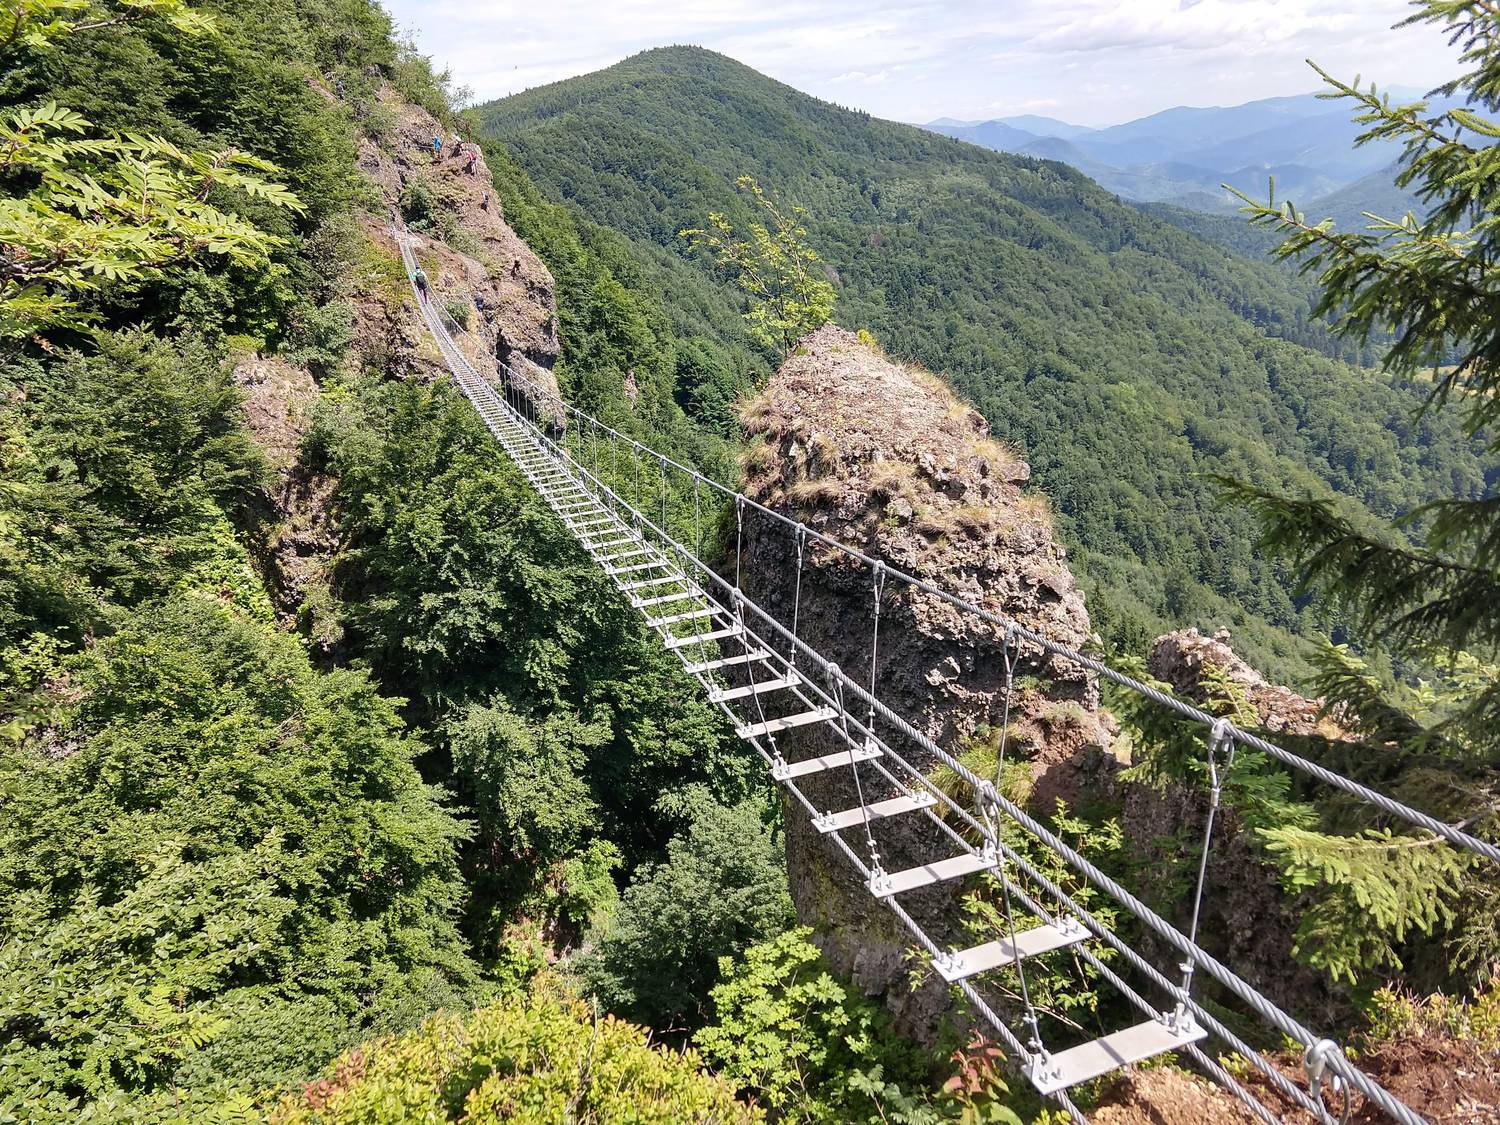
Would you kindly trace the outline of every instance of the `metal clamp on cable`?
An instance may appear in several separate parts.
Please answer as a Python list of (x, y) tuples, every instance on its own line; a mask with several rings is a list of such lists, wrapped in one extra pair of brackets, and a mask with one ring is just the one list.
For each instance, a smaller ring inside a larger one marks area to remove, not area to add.
[(1329, 1090), (1342, 1096), (1342, 1108), (1338, 1119), (1339, 1125), (1347, 1125), (1351, 1114), (1351, 1102), (1349, 1086), (1337, 1072), (1332, 1060), (1345, 1061), (1341, 1046), (1331, 1039), (1321, 1039), (1308, 1046), (1304, 1054), (1303, 1062), (1310, 1093), (1324, 1113), (1325, 1118), (1329, 1116), (1323, 1101), (1322, 1089), (1326, 1078)]

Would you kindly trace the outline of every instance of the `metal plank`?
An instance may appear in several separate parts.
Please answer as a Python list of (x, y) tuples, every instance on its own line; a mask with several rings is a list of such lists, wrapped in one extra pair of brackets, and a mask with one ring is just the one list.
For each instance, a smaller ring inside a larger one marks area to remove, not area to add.
[(1175, 1028), (1159, 1020), (1152, 1020), (1034, 1061), (1029, 1078), (1041, 1094), (1047, 1095), (1103, 1075), (1124, 1066), (1194, 1043), (1206, 1037), (1206, 1030), (1187, 1020)]
[(915, 793), (903, 795), (870, 804), (864, 808), (853, 808), (837, 813), (829, 812), (814, 818), (813, 823), (820, 833), (830, 833), (859, 825), (868, 820), (873, 821), (929, 807), (936, 803), (936, 798), (929, 792), (923, 790)]
[(741, 635), (745, 630), (737, 624), (724, 629), (711, 632), (680, 637), (669, 638), (664, 642), (667, 649), (675, 649), (724, 639)]
[(603, 566), (604, 573), (612, 576), (672, 566), (670, 561), (664, 558), (656, 561), (634, 564), (621, 567)]
[(848, 766), (880, 757), (884, 753), (878, 745), (867, 744), (855, 750), (843, 750), (819, 757), (793, 763), (783, 763), (773, 766), (771, 773), (774, 780), (783, 781), (795, 779), (831, 769)]
[(679, 623), (712, 617), (716, 613), (721, 611), (716, 607), (708, 607), (670, 615), (660, 618), (647, 618), (646, 623), (653, 628), (657, 628)]
[(959, 878), (998, 866), (997, 858), (975, 853), (965, 853), (895, 873), (878, 873), (871, 878), (870, 891), (879, 899), (941, 882)]
[(1070, 915), (1065, 915), (1056, 923), (1047, 923), (1015, 933), (1012, 937), (989, 942), (967, 949), (945, 953), (934, 958), (934, 966), (946, 982), (953, 983), (986, 971), (1011, 965), (1022, 959), (1080, 943), (1090, 937), (1090, 933)]
[(634, 550), (615, 555), (600, 557), (599, 561), (612, 565), (627, 559), (639, 557), (645, 555), (658, 553), (652, 547), (643, 547)]
[(737, 736), (747, 740), (793, 728), (826, 721), (836, 717), (838, 712), (832, 708), (822, 707), (813, 710), (737, 727), (736, 732)]
[(645, 598), (633, 597), (629, 601), (633, 608), (642, 609), (696, 597), (703, 596), (703, 591), (697, 587), (679, 592)]
[(784, 677), (762, 681), (735, 687), (710, 689), (707, 700), (712, 703), (734, 700), (798, 685), (802, 682), (802, 677), (793, 672)]
[(681, 575), (670, 575), (672, 576), (659, 577), (626, 583), (622, 584), (621, 589), (627, 592), (672, 583), (682, 583), (686, 581)]
[(698, 663), (684, 665), (686, 672), (691, 675), (699, 675), (729, 666), (734, 666), (753, 662), (769, 658), (772, 654), (769, 650), (761, 649), (756, 649), (746, 653), (742, 653)]

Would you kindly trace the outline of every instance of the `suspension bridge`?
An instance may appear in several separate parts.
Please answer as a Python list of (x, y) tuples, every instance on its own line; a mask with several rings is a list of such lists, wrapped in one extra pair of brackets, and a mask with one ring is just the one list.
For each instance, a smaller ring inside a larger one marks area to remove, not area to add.
[[(941, 978), (961, 993), (976, 1018), (992, 1029), (1035, 1090), (1087, 1125), (1069, 1089), (1134, 1063), (1176, 1051), (1240, 1100), (1257, 1120), (1273, 1125), (1285, 1118), (1235, 1073), (1257, 1072), (1259, 1085), (1324, 1125), (1347, 1121), (1352, 1090), (1401, 1125), (1424, 1125), (1424, 1119), (1362, 1071), (1330, 1038), (1309, 1029), (1198, 944), (1198, 926), (1223, 779), (1239, 748), (1249, 748), (1454, 846), (1500, 864), (1500, 848), (1321, 766), (1021, 625), (817, 532), (607, 426), (502, 364), (499, 390), (470, 363), (454, 340), (446, 313), (413, 283), (413, 298), (456, 385), (527, 480), (762, 761), (771, 777), (851, 867), (873, 900), (892, 913)], [(1188, 929), (1177, 928), (878, 697), (874, 672), (880, 608), (888, 584), (907, 586), (987, 623), (1005, 636), (999, 764), (1004, 767), (1017, 665), (1025, 653), (1046, 654), (1137, 693), (1205, 728), (1208, 802)], [(859, 681), (800, 637), (797, 620), (804, 553), (814, 543), (868, 576), (874, 610), (868, 683)], [(1046, 1037), (1027, 973), (1029, 959), (1067, 948), (1140, 1013), (1141, 1021), (1084, 1042), (1060, 1044)], [(983, 873), (997, 882), (1005, 935), (970, 947), (951, 947), (933, 939), (903, 897)], [(790, 620), (780, 620), (745, 593), (738, 565), (747, 516), (786, 534), (794, 544), (799, 569)], [(1011, 842), (1018, 831), (1051, 851), (1075, 877), (1128, 913), (1179, 960), (1163, 969), (1134, 948)], [(1294, 1040), (1304, 1051), (1305, 1083), (1297, 1083), (1201, 1002), (1194, 980), (1209, 976), (1262, 1029)], [(874, 829), (877, 824), (923, 817), (930, 854), (911, 866), (886, 870)], [(705, 508), (732, 516), (735, 571), (723, 575), (704, 558)], [(856, 798), (848, 809), (822, 809), (804, 793), (810, 780), (845, 774)], [(788, 733), (816, 728), (840, 747), (834, 753), (787, 757)], [(911, 761), (915, 752), (948, 768), (959, 783), (941, 787)], [(417, 272), (414, 236), (393, 228), (409, 277)], [(659, 476), (659, 508), (641, 491), (642, 466)], [(679, 497), (691, 515), (674, 528), (667, 497)], [(999, 1002), (991, 982), (1002, 971), (1015, 973)], [(1106, 949), (1132, 980), (1106, 962)]]

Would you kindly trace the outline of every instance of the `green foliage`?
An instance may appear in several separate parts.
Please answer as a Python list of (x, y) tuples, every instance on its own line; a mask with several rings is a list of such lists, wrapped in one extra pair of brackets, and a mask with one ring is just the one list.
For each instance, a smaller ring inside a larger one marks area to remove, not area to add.
[(1004, 1105), (1008, 1090), (996, 1067), (1000, 1053), (977, 1039), (969, 1051), (955, 1052), (956, 1073), (936, 1096), (926, 1091), (930, 1065), (924, 1055), (895, 1036), (881, 1007), (838, 982), (823, 965), (808, 928), (798, 928), (751, 947), (736, 961), (725, 958), (720, 965), (721, 981), (711, 991), (715, 1020), (694, 1037), (707, 1059), (744, 1094), (770, 1109), (774, 1120), (805, 1123), (900, 1122), (915, 1125), (955, 1120), (967, 1125), (1020, 1125), (1016, 1114)]
[[(1447, 496), (1410, 508), (1383, 527), (1358, 519), (1324, 499), (1230, 484), (1263, 526), (1263, 545), (1296, 561), (1302, 592), (1319, 592), (1348, 615), (1355, 639), (1392, 649), (1411, 679), (1433, 673), (1414, 688), (1378, 676), (1345, 649), (1329, 649), (1319, 657), (1319, 686), (1362, 741), (1357, 748), (1334, 747), (1351, 770), (1439, 816), (1455, 819), (1483, 838), (1500, 839), (1500, 670), (1493, 661), (1500, 635), (1500, 511), (1491, 480), (1483, 495), (1452, 487)], [(1500, 158), (1492, 141), (1500, 132), (1500, 19), (1489, 5), (1467, 0), (1421, 3), (1405, 23), (1442, 27), (1469, 70), (1440, 91), (1465, 94), (1468, 105), (1433, 114), (1424, 101), (1406, 105), (1319, 72), (1332, 87), (1325, 96), (1352, 100), (1363, 140), (1399, 141), (1403, 147), (1396, 183), (1415, 191), (1427, 216), (1371, 217), (1366, 232), (1337, 231), (1330, 220), (1313, 223), (1288, 203), (1246, 201), (1250, 220), (1285, 236), (1277, 254), (1318, 278), (1321, 310), (1338, 314), (1340, 330), (1354, 338), (1387, 331), (1393, 341), (1384, 359), (1388, 369), (1427, 388), (1423, 419), (1454, 416), (1494, 454), (1493, 424), (1500, 418), (1500, 355), (1495, 328), (1500, 292), (1483, 263), (1500, 246), (1500, 219), (1492, 205)], [(1349, 919), (1373, 918), (1400, 939), (1409, 925), (1422, 932), (1445, 932), (1448, 965), (1486, 975), (1500, 956), (1492, 870), (1422, 835), (1393, 835), (1388, 824), (1358, 822), (1343, 841), (1311, 840), (1293, 831), (1269, 838), (1300, 884), (1313, 878), (1355, 890), (1329, 902), (1330, 916), (1313, 921), (1328, 940)], [(1372, 955), (1348, 954), (1352, 964), (1370, 964)]]
[[(701, 283), (689, 266), (687, 277), (670, 286), (644, 261), (639, 248), (603, 227), (586, 222), (564, 207), (546, 200), (498, 141), (489, 141), (485, 149), (498, 196), (504, 201), (507, 219), (547, 265), (556, 282), (562, 356), (556, 373), (570, 403), (659, 448), (726, 480), (733, 452), (703, 434), (703, 427), (722, 438), (738, 434), (732, 403), (766, 365), (758, 347), (748, 340), (737, 317), (728, 336), (693, 323), (681, 307)], [(636, 388), (633, 400), (623, 391), (628, 381)]]
[[(176, 212), (198, 207), (218, 212), (267, 236), (262, 255), (236, 263), (210, 247), (203, 261), (214, 268), (211, 276), (175, 267), (140, 285), (122, 289), (95, 287), (82, 294), (79, 311), (112, 326), (145, 322), (158, 329), (191, 330), (257, 337), (260, 347), (280, 347), (288, 330), (308, 321), (307, 311), (330, 300), (329, 286), (340, 268), (323, 254), (322, 230), (358, 199), (369, 197), (355, 164), (356, 116), (372, 98), (380, 73), (394, 61), (388, 16), (363, 0), (335, 0), (312, 7), (287, 0), (252, 0), (230, 6), (210, 0), (191, 9), (212, 23), (206, 34), (181, 34), (163, 19), (133, 19), (66, 40), (66, 50), (14, 49), (0, 73), (0, 103), (36, 110), (50, 103), (67, 107), (96, 126), (87, 135), (60, 133), (59, 147), (146, 144), (151, 163), (162, 165), (168, 178), (191, 177), (199, 161), (224, 155), (230, 166), (212, 172), (210, 179), (245, 177), (270, 184), (264, 172), (234, 166), (241, 153), (269, 162), (305, 207), (301, 211), (236, 187), (210, 185), (207, 200), (195, 201), (205, 184), (189, 182)], [(45, 200), (45, 186), (29, 173), (6, 181), (7, 205), (28, 217), (27, 194)], [(129, 171), (140, 162), (107, 155), (70, 160), (58, 173)], [(95, 238), (82, 224), (92, 214), (107, 231), (117, 216), (105, 211), (72, 215), (62, 228)], [(84, 201), (92, 208), (129, 193), (114, 188)], [(121, 3), (96, 6), (135, 13), (163, 5)], [(347, 102), (326, 93), (335, 80), (344, 83)], [(158, 223), (152, 242), (168, 234)], [(140, 247), (125, 245), (126, 258)], [(170, 245), (155, 248), (170, 257)], [(156, 153), (157, 144), (176, 150)]]
[[(1443, 980), (1450, 968), (1469, 967), (1485, 973), (1495, 938), (1494, 895), (1481, 861), (1426, 834), (1398, 834), (1368, 804), (1323, 793), (1315, 800), (1298, 792), (1286, 770), (1258, 751), (1239, 746), (1231, 763), (1220, 762), (1224, 801), (1255, 840), (1263, 860), (1278, 871), (1284, 889), (1300, 901), (1295, 953), (1336, 980), (1355, 986), (1369, 971), (1399, 972), (1411, 963)], [(1153, 784), (1186, 783), (1190, 792), (1207, 793), (1207, 747), (1203, 728), (1123, 691), (1110, 691), (1110, 704), (1130, 733), (1136, 756), (1130, 776)], [(1303, 749), (1331, 768), (1438, 812), (1475, 807), (1476, 794), (1432, 769), (1432, 759), (1410, 758), (1388, 743), (1332, 742), (1313, 737)], [(1217, 668), (1205, 667), (1206, 708), (1249, 730), (1260, 725), (1243, 687)], [(1346, 677), (1363, 667), (1345, 652), (1330, 649), (1320, 658), (1326, 667), (1341, 666)], [(1152, 683), (1139, 664), (1131, 673)]]
[(620, 897), (613, 876), (623, 860), (619, 849), (607, 840), (594, 840), (585, 848), (571, 856), (561, 864), (558, 894), (561, 917), (581, 931), (602, 931), (611, 919), (618, 905)]
[(8, 814), (0, 824), (0, 991), (7, 999), (0, 1023), (9, 1046), (0, 1070), (0, 1098), (23, 1098), (41, 1118), (70, 1117), (77, 1105), (128, 1093), (146, 1104), (170, 1104), (174, 1088), (253, 1088), (294, 1078), (371, 1029), (404, 1026), (433, 1005), (461, 996), (473, 978), (451, 918), (456, 900), (455, 846), (463, 833), (410, 765), (417, 749), (391, 708), (358, 672), (314, 673), (299, 645), (199, 595), (175, 598), (137, 613), (121, 631), (65, 665), (67, 692), (55, 695), (44, 723), (0, 759), (0, 789)]
[(709, 228), (687, 229), (679, 233), (694, 246), (709, 249), (718, 265), (734, 273), (738, 285), (752, 300), (745, 316), (752, 336), (768, 347), (779, 349), (784, 355), (803, 334), (827, 322), (835, 304), (835, 287), (825, 278), (814, 274), (819, 255), (806, 243), (807, 231), (801, 224), (807, 210), (797, 205), (783, 206), (750, 176), (739, 176), (736, 186), (749, 193), (764, 214), (766, 221), (749, 225), (751, 242), (738, 238), (730, 222), (722, 213), (709, 213)]
[[(1257, 524), (1250, 512), (1220, 505), (1208, 472), (1219, 471), (1274, 487), (1342, 494), (1381, 517), (1452, 491), (1481, 496), (1489, 485), (1481, 450), (1452, 418), (1411, 419), (1421, 389), (1336, 362), (1323, 353), (1340, 351), (1300, 285), (1276, 267), (1239, 259), (1128, 207), (1062, 165), (987, 151), (816, 101), (707, 50), (675, 48), (644, 53), (604, 71), (516, 95), (479, 109), (486, 135), (502, 142), (544, 195), (628, 241), (678, 338), (710, 339), (751, 352), (738, 287), (716, 281), (712, 262), (677, 237), (715, 211), (742, 232), (762, 216), (733, 183), (745, 173), (805, 206), (807, 238), (839, 277), (835, 320), (871, 330), (888, 352), (943, 373), (983, 412), (998, 437), (1025, 450), (1036, 483), (1052, 498), (1072, 566), (1088, 588), (1091, 613), (1107, 641), (1137, 645), (1169, 627), (1230, 625), (1251, 662), (1282, 680), (1306, 675), (1306, 646), (1293, 635), (1324, 632), (1325, 615), (1290, 595), (1291, 565), (1256, 549)], [(681, 365), (679, 396), (687, 406), (698, 392), (699, 367)]]
[(464, 777), (473, 796), (475, 814), (488, 833), (505, 842), (514, 855), (542, 869), (576, 849), (598, 814), (586, 780), (588, 753), (608, 743), (612, 734), (607, 723), (584, 724), (568, 713), (549, 716), (532, 724), (502, 703), (494, 707), (471, 707), (447, 731), (456, 770)]
[(1369, 1025), (1362, 1037), (1366, 1044), (1374, 1045), (1431, 1034), (1475, 1043), (1483, 1050), (1500, 1051), (1500, 979), (1492, 979), (1486, 986), (1478, 989), (1466, 1001), (1439, 994), (1420, 997), (1390, 988), (1383, 988), (1374, 995), (1367, 1011)]
[(646, 1125), (674, 1125), (686, 1121), (749, 1123), (763, 1120), (759, 1113), (736, 1102), (727, 1083), (702, 1072), (697, 1055), (651, 1047), (644, 1030), (589, 1008), (545, 983), (522, 1001), (499, 1004), (467, 1014), (438, 1014), (407, 1035), (373, 1041), (340, 1058), (328, 1069), (328, 1077), (283, 1100), (269, 1115), (273, 1125), (403, 1125), (407, 1122), (466, 1122), (475, 1125), (551, 1125), (565, 1121), (595, 1124), (630, 1121)]
[(687, 830), (668, 845), (664, 862), (643, 864), (624, 893), (612, 923), (579, 966), (583, 982), (611, 1009), (660, 1028), (694, 1027), (705, 1021), (709, 992), (722, 972), (722, 959), (734, 957), (753, 944), (779, 932), (793, 919), (780, 842), (761, 820), (761, 809), (749, 803), (728, 809), (698, 794), (692, 802)]
[(197, 34), (214, 28), (212, 17), (189, 7), (185, 0), (119, 0), (100, 2), (85, 0), (0, 0), (0, 57), (13, 48), (40, 49), (54, 46), (72, 36), (98, 31), (144, 20), (158, 20), (182, 34)]
[(71, 353), (48, 363), (19, 362), (0, 374), (0, 393), (8, 407), (0, 413), (0, 461), (5, 481), (0, 510), (0, 645), (29, 645), (42, 634), (72, 645), (108, 624), (113, 606), (130, 607), (227, 560), (224, 510), (246, 501), (264, 473), (262, 456), (243, 429), (238, 414), (239, 397), (221, 363), (207, 349), (190, 340), (175, 344), (133, 332), (98, 337), (96, 354)]
[[(1101, 987), (1099, 970), (1068, 948), (1025, 961), (1027, 991), (1039, 1014), (1056, 1026), (1075, 1030), (1097, 1026), (1102, 995), (1108, 995), (1108, 986)], [(1059, 855), (1007, 820), (1002, 827), (1007, 843), (1110, 930), (1119, 931), (1122, 913), (1114, 902), (1076, 872)], [(1119, 874), (1124, 860), (1125, 837), (1116, 819), (1100, 819), (1096, 822), (1070, 813), (1060, 798), (1050, 819), (1050, 827), (1071, 846), (1106, 871)], [(1006, 920), (1000, 881), (987, 873), (980, 888), (966, 897), (963, 904), (967, 924), (976, 945), (1010, 933), (1013, 927)], [(1018, 1005), (1022, 997), (1018, 971), (1013, 966), (996, 974), (993, 983)], [(1112, 948), (1093, 940), (1087, 946), (1098, 959), (1108, 964), (1118, 956)]]
[(81, 115), (49, 101), (35, 110), (19, 109), (0, 121), (0, 178), (35, 180), (36, 186), (24, 194), (0, 199), (0, 338), (28, 336), (47, 329), (79, 326), (91, 319), (77, 306), (78, 295), (107, 286), (128, 288), (163, 277), (166, 271), (202, 254), (221, 255), (239, 266), (260, 266), (271, 248), (283, 242), (216, 201), (239, 196), (298, 211), (303, 205), (282, 185), (266, 178), (278, 170), (271, 162), (231, 148), (217, 152), (188, 152), (161, 138), (136, 135), (87, 139), (89, 124)]

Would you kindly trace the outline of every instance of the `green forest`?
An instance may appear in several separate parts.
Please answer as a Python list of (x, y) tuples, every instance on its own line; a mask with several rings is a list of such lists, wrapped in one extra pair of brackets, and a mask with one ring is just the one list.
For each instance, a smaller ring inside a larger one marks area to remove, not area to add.
[[(795, 912), (785, 869), (783, 803), (761, 764), (540, 498), (448, 380), (395, 374), (385, 345), (357, 333), (366, 306), (414, 301), (386, 230), (393, 210), (360, 153), (397, 154), (402, 112), (483, 146), (496, 201), (555, 281), (559, 387), (568, 402), (722, 480), (738, 473), (739, 405), (783, 357), (747, 323), (744, 293), (682, 231), (754, 217), (741, 175), (797, 206), (836, 295), (833, 318), (949, 378), (1034, 465), (1106, 643), (1135, 658), (1166, 627), (1234, 625), (1239, 651), (1266, 672), (1353, 701), (1375, 754), (1326, 760), (1493, 836), (1493, 555), (1480, 552), (1497, 476), (1488, 414), (1419, 408), (1434, 355), (1384, 371), (1375, 360), (1410, 295), (1397, 295), (1354, 337), (1333, 330), (1339, 308), (1360, 298), (1257, 258), (1296, 231), (1268, 212), (1239, 234), (1126, 207), (1065, 166), (999, 155), (813, 100), (712, 52), (674, 47), (478, 109), (367, 0), (0, 0), (0, 1122), (755, 1122), (1051, 1125), (1059, 1120), (960, 1018), (923, 1046), (900, 1035), (884, 1007), (831, 969)], [(1262, 760), (1245, 757), (1229, 788), (1273, 880), (1313, 910), (1301, 958), (1374, 1050), (1399, 1036), (1459, 1036), (1499, 1048), (1493, 889), (1484, 872), (1426, 841), (1391, 873), (1389, 827), (1297, 790)], [(288, 588), (276, 560), (281, 465), (246, 407), (256, 369), (299, 371), (311, 387), (293, 440), (296, 479), (320, 497), (331, 546), (304, 586)], [(1148, 783), (1197, 781), (1196, 736), (1114, 702)], [(1115, 795), (1047, 820), (1122, 879), (1151, 862), (1127, 853)], [(1061, 957), (1036, 978), (1057, 1018), (1104, 1027), (1126, 1006)], [(1448, 651), (1386, 635), (1414, 592)], [(1475, 994), (1471, 1004), (1364, 986), (1390, 978)], [(1157, 905), (1169, 910), (1181, 876), (1175, 842)], [(1461, 405), (1494, 400), (1484, 379), (1455, 391)], [(1243, 700), (1229, 688), (1213, 706), (1248, 724)], [(457, 247), (454, 214), (430, 215)]]
[[(645, 52), (607, 69), (478, 107), (485, 136), (502, 142), (541, 190), (632, 245), (682, 345), (679, 399), (701, 417), (766, 368), (770, 356), (746, 365), (740, 297), (679, 234), (716, 210), (745, 223), (751, 205), (733, 182), (746, 173), (808, 210), (808, 234), (838, 286), (836, 322), (872, 331), (888, 352), (944, 373), (1031, 464), (1035, 485), (1050, 497), (1097, 627), (1107, 642), (1132, 652), (1169, 627), (1231, 625), (1241, 654), (1268, 674), (1293, 683), (1307, 678), (1303, 637), (1339, 630), (1340, 621), (1295, 595), (1289, 566), (1255, 551), (1256, 525), (1248, 512), (1217, 502), (1216, 474), (1342, 501), (1356, 518), (1384, 518), (1449, 493), (1482, 496), (1496, 484), (1494, 464), (1452, 416), (1414, 417), (1423, 389), (1368, 367), (1374, 349), (1335, 335), (1313, 310), (1315, 288), (1287, 270), (1212, 246), (1118, 200), (1066, 165), (998, 153), (815, 100), (709, 50), (668, 48)], [(1246, 249), (1275, 243), (1240, 221)]]

